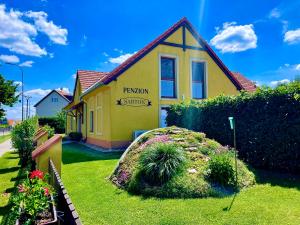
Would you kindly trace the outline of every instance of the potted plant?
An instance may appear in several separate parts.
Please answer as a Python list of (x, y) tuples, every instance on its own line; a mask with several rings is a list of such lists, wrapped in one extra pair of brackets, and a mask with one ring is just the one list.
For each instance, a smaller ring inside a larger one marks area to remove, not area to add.
[(54, 202), (53, 196), (54, 192), (52, 187), (46, 182), (47, 178), (42, 171), (36, 170), (29, 174), (22, 184), (18, 185), (18, 193), (13, 199), (13, 204), (12, 211), (15, 215), (17, 219), (16, 221), (16, 225), (31, 225), (33, 224), (40, 225), (57, 224), (57, 214)]

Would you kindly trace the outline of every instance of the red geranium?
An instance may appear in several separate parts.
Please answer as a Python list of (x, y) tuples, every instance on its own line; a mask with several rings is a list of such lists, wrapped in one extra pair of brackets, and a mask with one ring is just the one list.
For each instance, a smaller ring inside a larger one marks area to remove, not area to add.
[(38, 170), (35, 170), (31, 172), (29, 178), (32, 179), (38, 178), (39, 179), (43, 179), (44, 177), (44, 173), (42, 171)]
[(49, 189), (46, 187), (44, 187), (44, 195), (47, 196), (49, 195)]

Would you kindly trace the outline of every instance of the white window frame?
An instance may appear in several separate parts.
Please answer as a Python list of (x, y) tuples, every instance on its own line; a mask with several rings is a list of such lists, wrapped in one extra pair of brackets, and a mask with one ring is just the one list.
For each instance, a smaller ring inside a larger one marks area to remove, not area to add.
[[(93, 103), (94, 104), (93, 98), (92, 96), (89, 100), (89, 108), (88, 106), (89, 110), (89, 122), (88, 127), (89, 125), (88, 129), (89, 127), (89, 132), (90, 134), (94, 134), (95, 130), (95, 112), (94, 107)], [(93, 131), (91, 131), (91, 111), (93, 111)]]
[(169, 105), (160, 105), (159, 107), (159, 111), (158, 116), (159, 114), (159, 118), (158, 123), (159, 121), (158, 127), (161, 128), (161, 121), (162, 123), (161, 118), (161, 112), (162, 108), (168, 108), (171, 106)]
[[(178, 100), (179, 98), (179, 64), (179, 59), (178, 55), (174, 54), (168, 54), (160, 53), (159, 56), (158, 61), (159, 61), (158, 65), (159, 63), (159, 100)], [(175, 96), (177, 97), (173, 98), (165, 98), (161, 96), (161, 58), (164, 57), (171, 58), (175, 59), (175, 83), (176, 87), (175, 90), (176, 91)]]
[[(190, 93), (191, 99), (196, 100), (200, 100), (207, 99), (208, 97), (208, 71), (207, 60), (206, 60), (199, 58), (190, 58)], [(204, 95), (206, 95), (202, 98), (193, 98), (193, 87), (192, 82), (193, 84), (192, 71), (192, 62), (199, 62), (204, 63), (204, 70), (205, 68), (204, 75)]]

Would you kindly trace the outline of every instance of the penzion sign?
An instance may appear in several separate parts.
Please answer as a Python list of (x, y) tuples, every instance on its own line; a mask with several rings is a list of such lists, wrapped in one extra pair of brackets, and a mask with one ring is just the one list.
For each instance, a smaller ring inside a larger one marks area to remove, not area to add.
[[(137, 97), (125, 97), (117, 100), (117, 105), (124, 106), (141, 107), (146, 106), (151, 106), (152, 104), (150, 100), (145, 98)], [(123, 93), (128, 94), (149, 94), (149, 89), (143, 88), (132, 88), (124, 87), (123, 89)]]

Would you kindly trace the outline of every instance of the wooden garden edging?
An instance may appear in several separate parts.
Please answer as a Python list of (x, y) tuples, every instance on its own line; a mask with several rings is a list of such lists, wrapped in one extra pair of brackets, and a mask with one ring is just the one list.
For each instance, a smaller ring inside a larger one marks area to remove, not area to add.
[(60, 177), (51, 159), (49, 159), (49, 167), (50, 183), (55, 189), (56, 190), (58, 203), (57, 210), (65, 213), (59, 218), (63, 219), (64, 223), (64, 224), (73, 225), (80, 225), (82, 224), (74, 206), (69, 195), (68, 195), (66, 190)]

